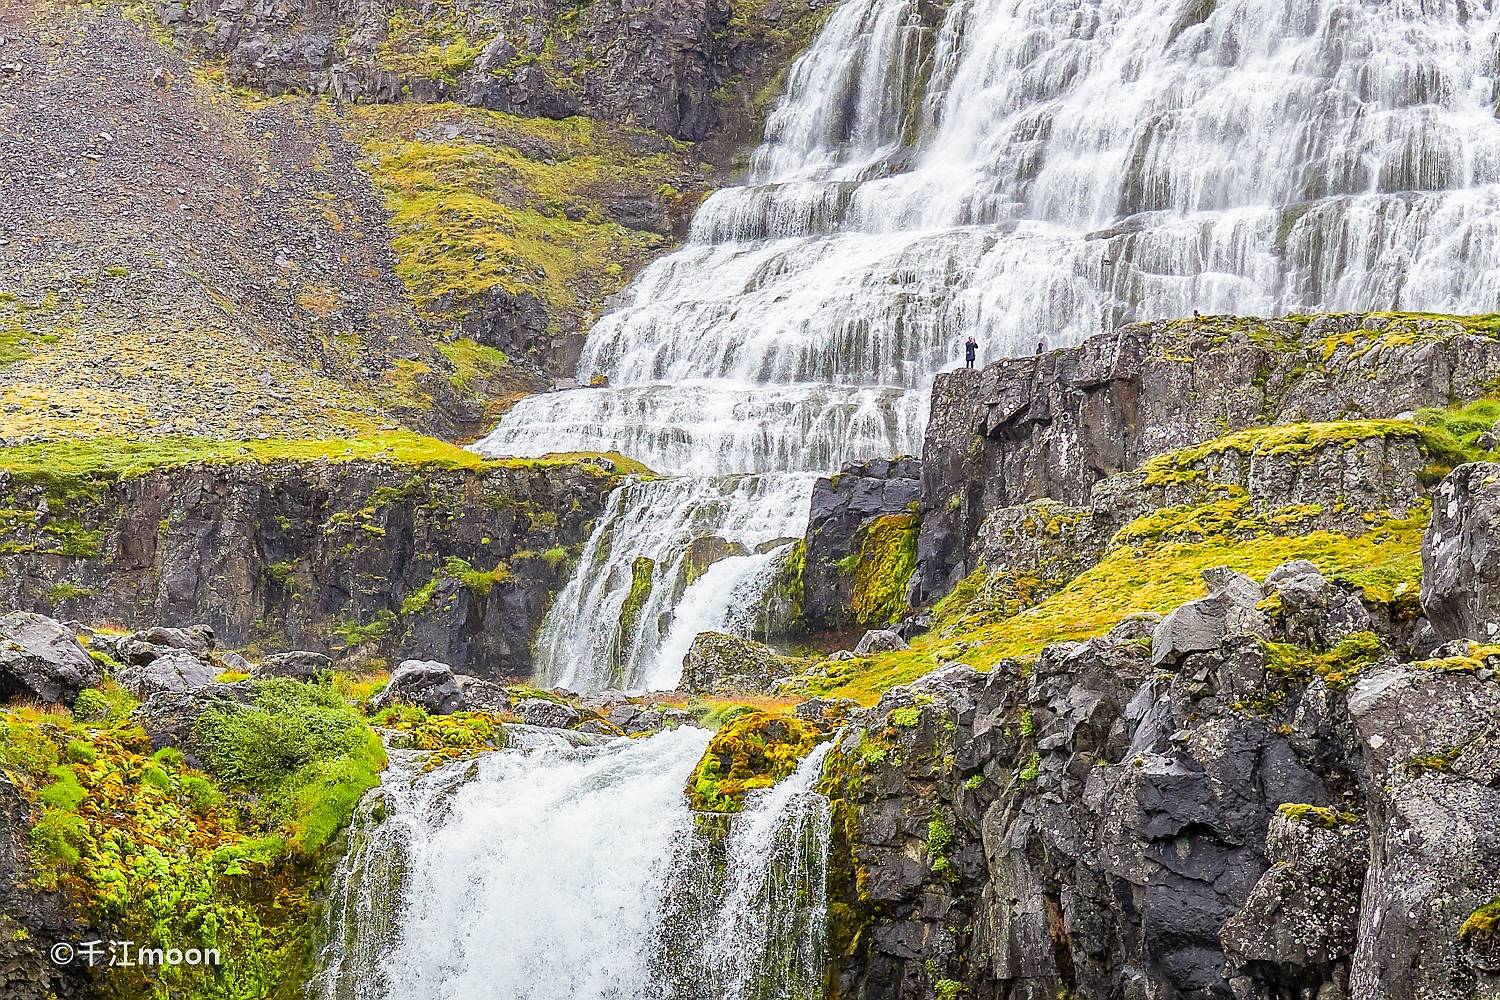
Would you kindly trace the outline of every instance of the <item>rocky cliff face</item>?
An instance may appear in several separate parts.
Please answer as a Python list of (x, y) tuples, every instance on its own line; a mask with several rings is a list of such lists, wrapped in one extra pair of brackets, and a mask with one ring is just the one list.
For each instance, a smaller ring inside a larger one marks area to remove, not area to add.
[(986, 675), (955, 666), (891, 693), (844, 732), (826, 782), (835, 806), (834, 997), (1354, 997), (1466, 998), (1491, 995), (1500, 985), (1492, 935), (1478, 919), (1500, 892), (1493, 814), (1500, 805), (1500, 650), (1462, 640), (1417, 663), (1352, 594), (1325, 580), (1310, 564), (1293, 562), (1260, 584), (1232, 574), (1214, 574), (1212, 595), (1159, 620), (1131, 619), (1103, 638), (1051, 646), (1032, 664), (1009, 663)]
[(0, 604), (100, 622), (208, 624), (226, 645), (330, 651), (346, 657), (435, 658), (475, 675), (524, 675), (530, 671), (530, 640), (617, 477), (598, 465), (586, 463), (503, 463), (464, 468), (386, 462), (312, 460), (195, 464), (61, 489), (51, 479), (0, 475), (14, 521), (5, 535), (6, 571), (0, 579)]
[(158, 0), (158, 16), (179, 38), (208, 55), (225, 59), (232, 80), (277, 94), (295, 91), (325, 92), (341, 100), (455, 102), (522, 115), (561, 118), (578, 115), (638, 126), (695, 142), (723, 130), (737, 92), (744, 101), (766, 84), (819, 19), (820, 1), (760, 6), (709, 0), (656, 0), (643, 4), (608, 2), (578, 6), (543, 0), (514, 3), (474, 0), (445, 4), (368, 2), (295, 4), (272, 0)]
[(959, 371), (938, 377), (923, 454), (923, 499), (917, 594), (920, 600), (936, 599), (984, 559), (983, 539), (1002, 533), (1021, 505), (1043, 498), (1071, 506), (1088, 506), (1096, 482), (1135, 469), (1151, 457), (1253, 426), (1298, 422), (1391, 417), (1415, 408), (1477, 398), (1500, 376), (1500, 343), (1480, 321), (1380, 314), (1263, 321), (1232, 318), (1210, 318), (1132, 325), (1069, 349), (995, 362), (981, 371)]
[(853, 464), (815, 484), (810, 504), (810, 518), (803, 551), (800, 579), (791, 583), (798, 590), (799, 626), (812, 630), (888, 624), (904, 605), (913, 560), (907, 554), (914, 539), (921, 484), (921, 462), (908, 457)]

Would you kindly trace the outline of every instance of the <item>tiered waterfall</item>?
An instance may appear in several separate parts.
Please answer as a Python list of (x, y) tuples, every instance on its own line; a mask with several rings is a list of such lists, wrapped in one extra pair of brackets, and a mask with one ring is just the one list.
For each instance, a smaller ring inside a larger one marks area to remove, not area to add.
[[(991, 358), (1071, 343), (1126, 321), (1215, 312), (1260, 314), (1349, 309), (1491, 311), (1500, 299), (1500, 124), (1496, 118), (1500, 18), (1493, 0), (845, 0), (792, 71), (744, 185), (717, 192), (699, 210), (686, 246), (647, 268), (587, 338), (578, 376), (605, 375), (609, 386), (537, 396), (520, 403), (479, 447), (492, 455), (614, 449), (699, 485), (636, 489), (610, 513), (550, 622), (540, 658), (545, 679), (578, 687), (670, 687), (677, 677), (684, 625), (743, 629), (769, 559), (742, 558), (705, 586), (687, 587), (672, 554), (694, 537), (733, 536), (751, 551), (802, 532), (808, 479), (786, 474), (831, 471), (847, 460), (918, 451), (931, 378), (958, 360), (970, 333)], [(644, 556), (651, 560), (655, 600), (649, 625), (622, 639), (615, 628)], [(760, 494), (753, 527), (731, 499)], [(716, 480), (752, 472), (776, 481), (736, 487)]]

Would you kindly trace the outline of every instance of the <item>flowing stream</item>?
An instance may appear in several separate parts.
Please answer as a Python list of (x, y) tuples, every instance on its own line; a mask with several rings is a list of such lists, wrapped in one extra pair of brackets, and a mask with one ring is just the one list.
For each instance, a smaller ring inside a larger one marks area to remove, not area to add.
[[(832, 471), (848, 460), (918, 452), (932, 376), (959, 361), (966, 336), (977, 336), (983, 359), (1073, 343), (1126, 321), (1203, 313), (1279, 314), (1296, 311), (1402, 309), (1479, 313), (1500, 304), (1500, 17), (1492, 0), (845, 0), (795, 66), (744, 184), (717, 192), (698, 211), (686, 246), (649, 266), (588, 336), (577, 375), (606, 375), (609, 387), (538, 395), (520, 403), (479, 447), (490, 454), (532, 455), (570, 449), (620, 450), (665, 474), (698, 477)], [(663, 563), (659, 540), (690, 519), (662, 494), (651, 515), (664, 523), (644, 539), (603, 524), (555, 612), (539, 661), (544, 679), (571, 686), (672, 687), (680, 644), (662, 642), (677, 620), (743, 632), (763, 565), (721, 574), (715, 593), (668, 579), (634, 651), (602, 650), (598, 632), (613, 632), (640, 557)], [(797, 535), (809, 479), (766, 493), (778, 534)], [(697, 525), (698, 537), (723, 537), (735, 521)], [(669, 491), (702, 513), (697, 489)]]
[(424, 772), (416, 755), (399, 756), (379, 790), (363, 803), (351, 835), (354, 842), (334, 876), (328, 910), (329, 938), (311, 994), (323, 1000), (801, 1000), (818, 995), (823, 968), (828, 802), (814, 790), (827, 744), (812, 752), (794, 776), (748, 800), (746, 811), (705, 829), (687, 807), (683, 789), (710, 736), (698, 729), (667, 731), (647, 739), (586, 743), (565, 733), (509, 727), (512, 748)]

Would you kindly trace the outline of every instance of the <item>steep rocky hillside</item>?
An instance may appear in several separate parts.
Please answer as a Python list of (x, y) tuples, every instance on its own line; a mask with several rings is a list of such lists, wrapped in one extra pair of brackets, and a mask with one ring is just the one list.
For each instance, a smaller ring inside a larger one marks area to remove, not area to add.
[[(401, 425), (441, 435), (477, 434), (516, 393), (547, 388), (554, 374), (570, 375), (577, 335), (640, 266), (682, 237), (687, 215), (728, 164), (765, 109), (753, 101), (805, 42), (819, 17), (807, 4), (774, 12), (675, 8), (632, 14), (439, 3), (386, 6), (46, 1), (0, 8), (0, 123), (18, 156), (0, 184), (0, 436), (11, 442), (63, 435), (327, 436)], [(512, 76), (497, 73), (497, 54), (513, 36), (517, 46)], [(563, 99), (525, 99), (550, 79)], [(515, 98), (476, 98), (488, 81)], [(679, 85), (664, 87), (660, 73), (679, 73)]]

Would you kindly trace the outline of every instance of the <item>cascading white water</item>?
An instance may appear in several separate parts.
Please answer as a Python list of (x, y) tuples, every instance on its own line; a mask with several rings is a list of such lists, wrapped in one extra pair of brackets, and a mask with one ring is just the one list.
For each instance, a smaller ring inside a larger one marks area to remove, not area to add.
[(541, 674), (559, 686), (575, 690), (626, 689), (669, 689), (676, 685), (688, 646), (699, 631), (726, 628), (746, 633), (759, 606), (760, 586), (791, 538), (803, 535), (807, 513), (801, 502), (810, 488), (811, 475), (780, 474), (671, 479), (633, 483), (615, 490), (585, 546), (578, 565), (537, 638), (536, 655)]
[(687, 246), (650, 266), (588, 337), (578, 374), (606, 374), (612, 388), (533, 397), (516, 406), (481, 448), (492, 453), (534, 454), (578, 447), (621, 449), (671, 473), (706, 475), (773, 470), (829, 470), (842, 460), (916, 450), (932, 375), (957, 359), (970, 333), (989, 357), (1075, 342), (1122, 322), (1206, 312), (1258, 313), (1390, 308), (1474, 313), (1500, 307), (1500, 8), (1495, 0), (846, 0), (793, 69), (745, 185), (717, 192), (698, 211)]
[(335, 875), (330, 898), (330, 943), (323, 952), (312, 993), (321, 1000), (799, 1000), (817, 995), (823, 955), (828, 804), (814, 789), (825, 748), (816, 749), (792, 778), (752, 797), (721, 838), (699, 831), (682, 790), (708, 741), (706, 730), (666, 731), (648, 739), (582, 744), (561, 734), (510, 727), (513, 748), (423, 773), (420, 769), (394, 770), (362, 811), (355, 833), (357, 843)]

